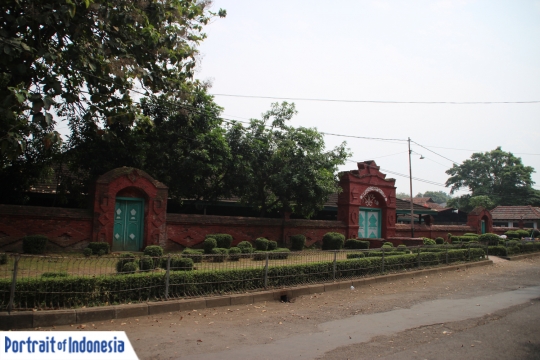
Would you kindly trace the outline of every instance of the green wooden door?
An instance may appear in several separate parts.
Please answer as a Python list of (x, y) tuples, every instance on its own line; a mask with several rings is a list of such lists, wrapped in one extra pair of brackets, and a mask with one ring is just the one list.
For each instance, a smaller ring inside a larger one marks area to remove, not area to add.
[(141, 251), (143, 240), (144, 199), (136, 198), (116, 198), (114, 227), (113, 234), (113, 251)]
[(486, 225), (485, 220), (481, 220), (481, 233), (484, 234), (486, 233)]
[(359, 208), (359, 225), (358, 238), (381, 238), (381, 212), (379, 209), (363, 208)]

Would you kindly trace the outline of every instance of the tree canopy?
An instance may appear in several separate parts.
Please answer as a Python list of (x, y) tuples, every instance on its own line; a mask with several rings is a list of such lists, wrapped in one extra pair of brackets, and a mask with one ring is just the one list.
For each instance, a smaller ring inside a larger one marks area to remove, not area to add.
[(472, 209), (475, 205), (480, 204), (492, 207), (499, 205), (540, 205), (540, 192), (531, 187), (534, 183), (531, 178), (534, 168), (523, 164), (521, 158), (515, 156), (510, 152), (503, 151), (500, 146), (494, 150), (483, 153), (475, 153), (460, 165), (454, 164), (452, 168), (445, 172), (450, 176), (446, 182), (446, 186), (451, 187), (451, 194), (462, 188), (468, 188), (471, 194), (452, 199), (451, 205), (457, 205), (462, 209)]

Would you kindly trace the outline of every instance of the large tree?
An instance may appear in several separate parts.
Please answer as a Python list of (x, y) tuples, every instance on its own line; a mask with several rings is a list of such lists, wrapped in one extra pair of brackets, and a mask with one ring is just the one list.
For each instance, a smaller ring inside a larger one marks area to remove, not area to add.
[(323, 137), (316, 129), (303, 127), (295, 128), (285, 124), (296, 114), (295, 105), (284, 102), (282, 104), (274, 103), (269, 111), (264, 113), (261, 120), (252, 120), (249, 126), (245, 127), (240, 124), (234, 124), (229, 130), (227, 135), (235, 166), (232, 185), (243, 202), (257, 208), (263, 217), (268, 211), (275, 210), (281, 213), (290, 212), (309, 217), (322, 208), (330, 194), (339, 191), (336, 175), (338, 165), (343, 164), (349, 153), (345, 143), (330, 151), (326, 151)]
[(475, 153), (460, 165), (454, 164), (452, 168), (445, 172), (450, 176), (446, 182), (446, 186), (451, 187), (451, 194), (462, 188), (467, 188), (472, 193), (456, 199), (451, 203), (462, 208), (472, 208), (475, 204), (508, 205), (540, 205), (539, 191), (532, 188), (533, 182), (531, 178), (534, 168), (523, 164), (521, 158), (515, 156), (510, 152), (503, 151), (500, 146), (494, 150), (483, 153)]

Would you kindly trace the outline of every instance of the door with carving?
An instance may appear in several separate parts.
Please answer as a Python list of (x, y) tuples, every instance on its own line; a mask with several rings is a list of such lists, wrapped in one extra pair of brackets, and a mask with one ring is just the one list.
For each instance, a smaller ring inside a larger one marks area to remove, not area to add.
[(358, 238), (381, 238), (381, 209), (365, 208), (359, 208), (359, 225)]
[(138, 251), (142, 250), (143, 240), (144, 199), (137, 198), (124, 198), (118, 197), (116, 198), (115, 211), (115, 217), (113, 235), (113, 242), (112, 251)]

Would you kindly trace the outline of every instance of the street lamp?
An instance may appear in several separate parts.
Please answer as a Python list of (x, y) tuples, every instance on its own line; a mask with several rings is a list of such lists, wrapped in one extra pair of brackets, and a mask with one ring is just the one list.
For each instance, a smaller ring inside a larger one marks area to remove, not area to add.
[[(411, 237), (414, 238), (414, 219), (413, 200), (412, 179), (412, 172), (411, 157), (412, 151), (410, 145), (411, 140), (409, 136), (408, 138), (409, 162), (409, 169), (410, 189), (410, 213), (411, 223), (410, 221), (411, 227)], [(420, 153), (420, 159), (424, 159), (424, 158)]]

